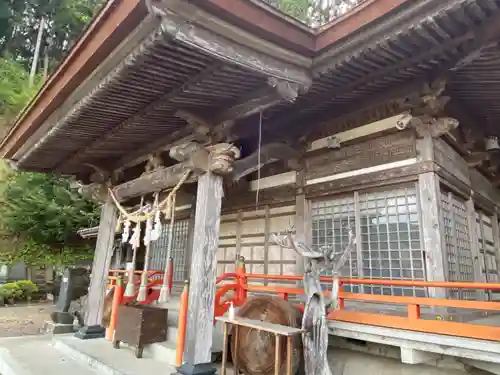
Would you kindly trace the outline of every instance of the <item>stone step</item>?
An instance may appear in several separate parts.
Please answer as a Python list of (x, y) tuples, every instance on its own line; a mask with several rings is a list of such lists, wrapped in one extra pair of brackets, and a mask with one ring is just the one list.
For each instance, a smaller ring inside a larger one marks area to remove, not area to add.
[(76, 361), (57, 350), (52, 344), (52, 340), (51, 336), (34, 336), (18, 338), (7, 338), (0, 340), (0, 374), (7, 375), (99, 375), (94, 369), (87, 366), (82, 366)]
[(137, 359), (132, 348), (122, 345), (120, 349), (114, 349), (112, 343), (103, 339), (83, 340), (73, 337), (65, 337), (54, 339), (54, 347), (64, 355), (76, 361), (87, 368), (95, 370), (100, 375), (148, 375), (156, 373), (163, 374), (168, 374), (175, 373), (175, 369), (170, 364), (175, 362), (175, 347), (170, 343), (163, 343), (162, 347), (158, 344), (146, 347), (143, 353), (143, 358)]

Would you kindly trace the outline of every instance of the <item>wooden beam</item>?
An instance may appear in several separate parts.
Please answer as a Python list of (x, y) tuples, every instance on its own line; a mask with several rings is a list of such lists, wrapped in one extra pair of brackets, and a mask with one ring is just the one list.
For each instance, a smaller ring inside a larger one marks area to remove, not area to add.
[(265, 165), (273, 163), (281, 160), (285, 160), (289, 168), (296, 170), (300, 168), (299, 160), (300, 156), (300, 153), (289, 145), (282, 143), (272, 143), (265, 145), (246, 158), (239, 160), (234, 163), (233, 179), (236, 181), (261, 168)]
[[(122, 201), (154, 192), (161, 191), (175, 186), (190, 167), (190, 162), (183, 162), (167, 167), (161, 167), (154, 171), (143, 175), (135, 179), (116, 186), (113, 190), (115, 197), (120, 201)], [(197, 176), (193, 173), (185, 183), (191, 183), (196, 181)]]
[(298, 84), (270, 77), (267, 82), (267, 85), (242, 97), (230, 107), (213, 116), (213, 120), (207, 119), (200, 115), (184, 110), (180, 110), (175, 114), (189, 123), (193, 128), (211, 131), (217, 139), (222, 139), (228, 137), (230, 132), (236, 121), (246, 118), (272, 107), (284, 101), (294, 102), (298, 95), (301, 88)]
[(110, 196), (102, 207), (101, 215), (94, 259), (92, 269), (87, 305), (88, 310), (85, 319), (85, 326), (78, 331), (76, 336), (82, 338), (104, 337), (104, 329), (101, 325), (104, 306), (105, 290), (111, 263), (113, 252), (116, 226), (118, 215), (118, 211)]
[[(263, 75), (295, 83), (309, 87), (312, 80), (310, 75), (307, 69), (301, 68), (291, 62), (274, 58), (267, 54), (261, 53), (254, 49), (243, 45), (212, 31), (198, 24), (203, 21), (198, 21), (192, 14), (183, 16), (173, 12), (172, 9), (182, 7), (187, 2), (171, 1), (162, 0), (163, 4), (158, 6), (163, 10), (162, 21), (162, 26), (165, 31), (171, 35), (174, 40), (179, 41), (227, 63), (230, 63), (254, 71)], [(180, 13), (183, 9), (175, 9)]]
[[(132, 167), (145, 161), (148, 159), (148, 155), (152, 153), (157, 153), (169, 150), (176, 146), (191, 142), (205, 143), (209, 141), (209, 137), (197, 131), (189, 126), (187, 126), (182, 129), (161, 139), (155, 141), (138, 150), (126, 155), (115, 164), (115, 169), (124, 169)], [(178, 136), (183, 137), (173, 141), (171, 139), (176, 139)]]
[(218, 248), (220, 224), (221, 206), (223, 191), (222, 177), (211, 173), (205, 173), (199, 179), (198, 184), (191, 264), (191, 277), (189, 293), (189, 308), (186, 345), (184, 356), (185, 366), (194, 367), (210, 366), (212, 342), (213, 337), (214, 303), (216, 284), (216, 259), (215, 255)]
[(202, 145), (193, 142), (173, 147), (170, 151), (170, 157), (179, 161), (179, 163), (168, 167), (160, 167), (150, 172), (146, 173), (135, 179), (116, 186), (113, 190), (115, 197), (121, 201), (174, 187), (178, 183), (188, 170), (191, 172), (185, 183), (191, 183), (196, 181), (197, 177), (204, 173), (209, 171), (214, 174), (223, 175), (227, 175), (231, 173), (234, 160), (239, 158), (239, 150), (231, 145), (223, 143), (206, 147)]
[[(404, 85), (398, 85), (367, 96), (362, 97), (350, 104), (340, 106), (339, 108), (335, 107), (328, 111), (321, 111), (316, 115), (307, 117), (307, 124), (315, 124), (315, 126), (310, 126), (304, 136), (304, 127), (299, 125), (300, 121), (303, 121), (302, 116), (295, 113), (285, 116), (280, 115), (275, 121), (266, 121), (266, 126), (263, 130), (263, 138), (270, 142), (282, 141), (285, 133), (289, 139), (295, 140), (299, 137), (303, 137), (310, 141), (315, 140), (315, 135), (314, 130), (320, 126), (324, 132), (321, 136), (338, 131), (339, 126), (344, 129), (347, 128), (353, 128), (366, 124), (366, 120), (359, 119), (359, 114), (364, 111), (377, 114), (383, 110), (390, 104), (401, 98), (420, 92), (422, 88), (422, 79), (420, 78), (411, 81)], [(238, 126), (238, 133), (241, 138), (248, 137), (255, 137), (255, 132), (252, 133), (252, 126)], [(389, 116), (396, 115), (404, 111), (402, 110), (397, 113), (391, 114)], [(301, 118), (299, 122), (297, 115)]]
[(294, 102), (298, 95), (300, 90), (306, 88), (295, 83), (291, 83), (287, 81), (270, 78), (268, 81), (268, 85), (252, 93), (245, 97), (238, 103), (223, 112), (220, 116), (217, 121), (220, 124), (229, 121), (235, 121), (250, 116), (273, 106), (284, 100), (290, 102)]

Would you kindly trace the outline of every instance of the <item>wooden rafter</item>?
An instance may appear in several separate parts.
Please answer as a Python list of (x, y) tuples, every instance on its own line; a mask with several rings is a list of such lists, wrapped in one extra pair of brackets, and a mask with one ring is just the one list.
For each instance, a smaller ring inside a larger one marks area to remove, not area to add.
[[(86, 155), (92, 153), (93, 150), (98, 148), (107, 142), (119, 132), (123, 130), (134, 126), (134, 125), (144, 114), (155, 111), (155, 109), (172, 100), (192, 86), (197, 84), (214, 73), (222, 65), (219, 63), (214, 63), (196, 75), (192, 77), (181, 85), (168, 92), (135, 114), (135, 115), (124, 121), (102, 136), (97, 138), (86, 147), (78, 151), (70, 157), (63, 160), (61, 164), (55, 167), (57, 170), (66, 165), (76, 162)], [(173, 141), (175, 139), (170, 139), (166, 143)]]
[[(390, 65), (383, 69), (375, 70), (367, 75), (346, 83), (335, 89), (339, 96), (343, 96), (378, 80), (394, 75), (420, 63), (431, 60), (436, 56), (441, 54), (443, 50), (449, 50), (453, 48), (463, 47), (466, 52), (462, 55), (460, 55), (438, 68), (434, 75), (441, 78), (446, 79), (448, 75), (452, 74), (452, 69), (468, 55), (473, 53), (489, 42), (498, 35), (500, 26), (500, 14), (497, 14), (483, 24), (471, 30), (461, 37), (453, 39), (429, 49), (428, 51), (422, 54), (418, 54), (411, 58), (405, 59), (398, 64)], [(337, 95), (328, 92), (324, 95), (310, 98), (311, 103), (305, 103), (308, 109), (308, 113), (312, 110), (322, 107), (336, 99)], [(269, 124), (269, 127), (290, 127), (290, 123), (296, 123), (302, 121), (306, 114), (299, 115), (295, 114), (288, 116), (280, 116), (278, 120), (273, 124)]]

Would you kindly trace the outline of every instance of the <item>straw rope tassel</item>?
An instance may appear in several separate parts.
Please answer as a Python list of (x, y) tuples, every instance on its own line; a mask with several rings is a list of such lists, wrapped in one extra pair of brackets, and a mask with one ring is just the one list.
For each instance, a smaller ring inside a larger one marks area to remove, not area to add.
[(170, 291), (168, 286), (169, 266), (169, 260), (171, 256), (173, 244), (173, 239), (175, 219), (176, 195), (173, 193), (170, 208), (170, 222), (168, 243), (166, 260), (163, 279), (163, 283), (161, 287), (160, 294), (158, 299), (158, 303), (165, 303), (169, 300), (170, 296)]
[[(137, 252), (140, 244), (141, 230), (141, 222), (137, 222), (133, 234), (130, 240), (131, 246), (132, 244), (133, 250), (132, 269), (128, 271), (128, 280), (124, 295), (126, 297), (133, 297), (135, 294), (135, 289), (134, 280), (136, 265)], [(141, 202), (140, 206), (142, 209), (144, 202), (144, 198), (141, 198)]]
[[(148, 218), (146, 222), (146, 230), (144, 238), (144, 244), (146, 249), (145, 253), (145, 257), (143, 273), (141, 275), (141, 283), (137, 297), (137, 301), (141, 302), (146, 300), (147, 295), (148, 273), (149, 269), (150, 253), (151, 244), (153, 241), (153, 222), (157, 215)], [(156, 192), (154, 206), (152, 210), (153, 212), (158, 211), (159, 196)]]

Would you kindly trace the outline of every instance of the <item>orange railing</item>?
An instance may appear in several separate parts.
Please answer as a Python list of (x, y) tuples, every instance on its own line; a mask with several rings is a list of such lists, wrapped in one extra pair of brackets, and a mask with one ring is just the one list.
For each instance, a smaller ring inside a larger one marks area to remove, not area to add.
[[(500, 284), (464, 282), (434, 282), (403, 280), (361, 279), (339, 278), (340, 290), (338, 295), (337, 308), (329, 312), (328, 319), (336, 321), (340, 321), (384, 327), (478, 339), (500, 341), (500, 327), (482, 325), (464, 322), (436, 320), (435, 316), (426, 319), (422, 317), (421, 310), (423, 306), (436, 309), (466, 309), (484, 311), (500, 311), (500, 302), (429, 298), (423, 297), (409, 297), (346, 292), (342, 289), (344, 285), (361, 285), (434, 289), (442, 288), (450, 290), (479, 290), (500, 291)], [(226, 273), (216, 278), (217, 288), (214, 302), (215, 306), (214, 316), (222, 316), (227, 312), (231, 303), (238, 307), (243, 305), (246, 301), (249, 293), (258, 293), (275, 294), (286, 300), (292, 295), (304, 295), (304, 289), (293, 285), (269, 285), (273, 283), (291, 283), (301, 281), (302, 276), (251, 274), (246, 273), (244, 263), (240, 262), (235, 273)], [(405, 306), (406, 313), (402, 315), (387, 315), (387, 310), (383, 313), (371, 313), (346, 310), (345, 305), (346, 300), (361, 303)], [(181, 296), (181, 305), (177, 346), (177, 362), (182, 362), (182, 354), (184, 350), (184, 344), (188, 302), (188, 292), (186, 287)], [(321, 282), (327, 284), (333, 283), (331, 277), (322, 277)], [(297, 308), (303, 310), (303, 304), (297, 301)], [(325, 295), (329, 295), (331, 291), (325, 290)], [(255, 284), (262, 281), (263, 285)]]
[[(422, 318), (421, 311), (422, 307), (449, 309), (465, 309), (485, 312), (500, 311), (500, 302), (429, 298), (423, 297), (409, 297), (345, 292), (342, 285), (371, 285), (414, 288), (442, 288), (450, 290), (462, 289), (500, 291), (500, 284), (465, 282), (433, 282), (406, 280), (358, 279), (340, 278), (341, 287), (338, 297), (338, 308), (329, 313), (328, 318), (332, 320), (372, 325), (376, 326), (447, 335), (487, 340), (500, 341), (500, 327), (489, 326), (471, 323), (437, 320), (433, 317), (429, 319)], [(225, 311), (225, 307), (232, 301), (236, 307), (244, 304), (246, 298), (233, 297), (241, 294), (241, 289), (246, 293), (259, 293), (276, 294), (287, 301), (290, 295), (304, 295), (304, 289), (293, 286), (273, 285), (249, 285), (248, 281), (284, 282), (295, 282), (303, 280), (300, 276), (253, 274), (245, 274), (236, 278), (234, 284), (225, 284), (218, 289), (217, 301), (225, 301), (216, 303), (216, 316)], [(345, 301), (374, 304), (395, 305), (405, 306), (406, 310), (405, 316), (392, 315), (354, 311), (345, 310)], [(229, 279), (234, 279), (234, 273), (219, 276), (218, 282)], [(233, 296), (224, 299), (224, 294), (233, 287)], [(328, 277), (321, 277), (321, 283), (331, 283), (332, 279)], [(325, 296), (331, 291), (325, 290)], [(299, 303), (298, 308), (304, 308)]]

